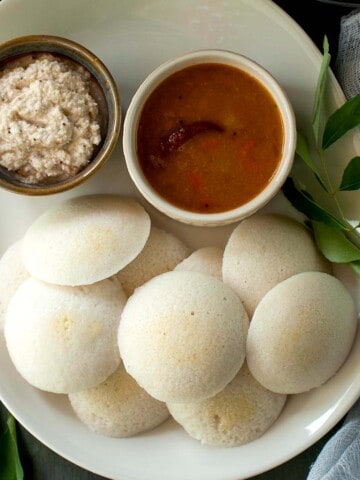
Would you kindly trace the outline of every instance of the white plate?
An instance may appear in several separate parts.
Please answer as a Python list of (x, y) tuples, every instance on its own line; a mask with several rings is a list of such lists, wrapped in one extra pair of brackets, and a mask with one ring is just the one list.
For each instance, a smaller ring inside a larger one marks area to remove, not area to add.
[[(142, 0), (108, 0), (101, 2), (82, 0), (3, 0), (0, 5), (0, 41), (19, 35), (39, 33), (57, 34), (77, 40), (94, 51), (109, 67), (119, 84), (125, 111), (132, 94), (148, 72), (164, 60), (189, 50), (203, 48), (224, 48), (249, 55), (269, 69), (286, 89), (294, 106), (299, 125), (303, 128), (310, 123), (314, 91), (321, 59), (320, 53), (300, 27), (275, 5), (266, 0)], [(341, 370), (325, 385), (308, 393), (290, 398), (280, 418), (268, 432), (258, 440), (239, 448), (225, 449), (203, 447), (170, 421), (152, 432), (129, 439), (110, 439), (93, 434), (75, 418), (65, 396), (44, 393), (29, 386), (15, 371), (8, 357), (3, 339), (0, 339), (0, 396), (5, 405), (28, 430), (50, 448), (71, 461), (89, 470), (110, 478), (122, 480), (238, 480), (266, 471), (293, 457), (315, 442), (334, 426), (358, 398), (360, 391), (360, 337), (358, 337), (350, 355)], [(47, 198), (29, 198), (0, 191), (0, 254), (11, 243), (21, 237), (33, 219), (49, 206), (69, 197), (90, 192), (114, 192), (138, 195), (128, 176), (119, 145), (111, 160), (91, 181), (73, 191)], [(172, 231), (194, 248), (210, 244), (223, 245), (233, 226), (219, 229), (202, 229), (183, 225), (169, 220), (156, 212), (143, 202), (157, 224)], [(339, 160), (347, 161), (354, 152), (353, 138), (348, 136), (333, 152), (332, 175), (339, 178)], [(345, 98), (333, 77), (327, 102), (329, 110), (341, 104)], [(266, 209), (296, 215), (282, 196), (278, 195)], [(345, 268), (339, 270), (341, 276), (359, 302), (359, 285)], [(359, 216), (360, 204), (353, 205), (346, 196), (348, 215), (353, 218)]]

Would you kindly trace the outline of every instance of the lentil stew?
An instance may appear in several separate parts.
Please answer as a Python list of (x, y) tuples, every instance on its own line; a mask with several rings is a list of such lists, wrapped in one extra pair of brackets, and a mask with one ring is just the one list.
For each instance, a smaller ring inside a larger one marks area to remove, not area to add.
[(206, 63), (185, 68), (169, 76), (152, 92), (145, 104), (139, 120), (137, 136), (137, 148), (140, 164), (145, 176), (156, 191), (172, 204), (194, 212), (213, 213), (231, 210), (247, 203), (265, 188), (276, 171), (281, 158), (284, 136), (281, 115), (273, 97), (259, 81), (240, 69), (220, 63)]

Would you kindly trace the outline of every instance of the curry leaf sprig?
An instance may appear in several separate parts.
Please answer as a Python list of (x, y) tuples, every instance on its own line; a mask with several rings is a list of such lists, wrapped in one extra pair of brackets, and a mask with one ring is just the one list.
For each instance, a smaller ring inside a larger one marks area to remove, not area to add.
[(0, 435), (0, 476), (1, 480), (23, 480), (24, 476), (23, 469), (20, 460), (17, 443), (16, 425), (15, 420), (10, 414), (7, 420), (7, 427)]
[[(282, 190), (285, 195), (295, 208), (308, 217), (310, 225), (314, 232), (316, 243), (326, 258), (335, 263), (343, 263), (350, 264), (355, 273), (360, 276), (360, 223), (353, 225), (347, 218), (339, 201), (339, 191), (355, 191), (360, 189), (360, 157), (356, 156), (350, 160), (344, 171), (339, 185), (334, 185), (329, 175), (325, 155), (326, 150), (350, 130), (360, 125), (360, 94), (347, 101), (326, 120), (324, 128), (321, 122), (326, 84), (328, 76), (330, 62), (329, 45), (325, 36), (323, 46), (323, 57), (316, 90), (313, 113), (311, 142), (315, 145), (315, 152), (311, 153), (307, 138), (298, 130), (296, 153), (305, 163), (312, 172), (332, 205), (331, 212), (317, 200), (313, 198), (303, 185), (298, 184), (294, 178), (289, 177), (285, 183)], [(360, 201), (359, 195), (354, 193), (357, 197), (357, 201)]]

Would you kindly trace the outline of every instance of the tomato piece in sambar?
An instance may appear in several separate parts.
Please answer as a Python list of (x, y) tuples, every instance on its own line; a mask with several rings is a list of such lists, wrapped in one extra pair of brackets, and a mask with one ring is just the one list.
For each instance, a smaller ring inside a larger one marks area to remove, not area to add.
[(239, 207), (257, 196), (268, 184), (278, 167), (281, 159), (284, 137), (281, 115), (274, 99), (262, 84), (242, 70), (224, 64), (210, 63), (188, 67), (173, 74), (163, 81), (149, 96), (141, 113), (137, 135), (137, 148), (140, 165), (148, 181), (159, 194), (174, 205), (193, 212), (208, 213), (223, 212)]

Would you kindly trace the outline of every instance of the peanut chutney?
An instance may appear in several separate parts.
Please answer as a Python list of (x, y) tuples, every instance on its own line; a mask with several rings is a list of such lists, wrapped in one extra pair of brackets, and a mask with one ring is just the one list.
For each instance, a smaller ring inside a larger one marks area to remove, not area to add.
[(281, 115), (273, 97), (255, 78), (237, 68), (217, 63), (209, 63), (188, 67), (169, 76), (149, 96), (141, 113), (137, 135), (137, 149), (140, 164), (144, 174), (154, 189), (169, 202), (179, 207), (193, 212), (210, 213), (227, 211), (243, 205), (259, 194), (267, 185), (277, 169), (281, 158), (284, 136)]

